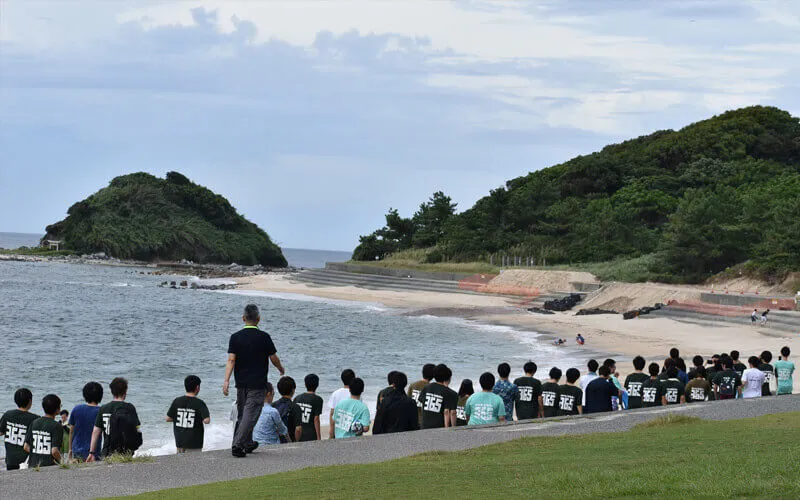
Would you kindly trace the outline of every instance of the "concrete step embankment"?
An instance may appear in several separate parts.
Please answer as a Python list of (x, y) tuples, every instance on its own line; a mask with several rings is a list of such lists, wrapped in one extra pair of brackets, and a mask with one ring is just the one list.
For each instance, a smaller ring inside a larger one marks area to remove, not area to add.
[[(726, 316), (672, 307), (668, 306), (640, 318), (663, 317), (668, 317), (679, 321), (683, 321), (706, 325), (718, 325), (721, 323), (728, 323), (734, 325), (752, 325), (749, 314), (744, 313), (740, 316)], [(763, 328), (765, 333), (771, 330), (786, 333), (800, 333), (800, 312), (786, 311), (774, 311), (769, 313), (769, 319), (766, 326), (754, 326), (754, 328)]]

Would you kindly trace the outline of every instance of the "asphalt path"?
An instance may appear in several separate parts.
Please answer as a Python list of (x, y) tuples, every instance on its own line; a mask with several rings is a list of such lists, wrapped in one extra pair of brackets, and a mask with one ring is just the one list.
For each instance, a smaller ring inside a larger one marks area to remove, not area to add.
[(0, 498), (82, 499), (133, 494), (164, 489), (260, 476), (315, 466), (374, 463), (432, 451), (458, 451), (530, 436), (550, 436), (625, 431), (637, 424), (671, 413), (695, 416), (708, 420), (724, 420), (748, 418), (783, 412), (800, 411), (800, 395), (724, 401), (590, 415), (579, 417), (566, 417), (493, 426), (427, 430), (408, 433), (266, 447), (243, 459), (233, 458), (228, 450), (211, 451), (200, 454), (154, 457), (154, 462), (107, 465), (102, 463), (64, 469), (49, 467), (40, 471), (24, 470), (0, 474)]

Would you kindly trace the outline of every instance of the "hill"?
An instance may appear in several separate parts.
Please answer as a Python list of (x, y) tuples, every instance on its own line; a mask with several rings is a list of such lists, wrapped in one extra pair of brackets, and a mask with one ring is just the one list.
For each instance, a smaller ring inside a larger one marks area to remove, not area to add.
[(280, 249), (263, 230), (237, 213), (236, 209), (223, 197), (202, 186), (193, 183), (179, 172), (169, 172), (164, 180), (147, 173), (136, 173), (114, 178), (108, 186), (69, 208), (67, 218), (47, 227), (45, 239), (63, 240), (66, 249), (82, 253), (104, 252), (113, 257), (146, 261), (187, 259), (200, 263), (232, 263), (284, 267), (288, 264)]
[(425, 248), (427, 262), (487, 260), (505, 255), (532, 257), (537, 264), (594, 263), (647, 257), (646, 279), (677, 282), (697, 282), (739, 264), (742, 270), (775, 280), (800, 267), (800, 120), (774, 107), (754, 106), (724, 113), (676, 131), (665, 130), (631, 140), (511, 180), (460, 214), (445, 193), (437, 193), (410, 218), (403, 218), (394, 210), (388, 211), (385, 227), (363, 237), (353, 256), (359, 260), (374, 260), (410, 248)]

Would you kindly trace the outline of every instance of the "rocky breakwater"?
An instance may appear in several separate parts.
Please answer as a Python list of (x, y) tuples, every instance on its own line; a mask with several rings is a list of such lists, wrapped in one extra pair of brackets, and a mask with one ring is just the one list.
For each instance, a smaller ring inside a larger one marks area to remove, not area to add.
[(156, 265), (159, 269), (152, 273), (156, 275), (174, 275), (176, 274), (196, 276), (203, 279), (226, 278), (239, 278), (271, 273), (293, 273), (298, 271), (298, 268), (292, 267), (273, 267), (263, 266), (259, 264), (252, 266), (246, 266), (235, 263), (227, 264), (197, 264), (191, 261), (185, 260), (178, 262), (171, 262), (152, 264), (150, 266)]
[(147, 266), (145, 262), (123, 260), (111, 257), (102, 252), (89, 254), (49, 255), (41, 255), (22, 253), (18, 253), (0, 254), (0, 261), (37, 262), (51, 262), (77, 264), (90, 264), (128, 266)]

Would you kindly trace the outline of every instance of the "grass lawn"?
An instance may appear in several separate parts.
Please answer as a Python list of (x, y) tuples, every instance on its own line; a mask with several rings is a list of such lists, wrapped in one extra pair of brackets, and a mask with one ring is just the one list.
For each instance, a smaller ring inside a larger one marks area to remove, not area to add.
[(221, 498), (434, 498), (440, 497), (457, 498), (582, 498), (627, 497), (686, 498), (709, 497), (723, 498), (753, 496), (761, 497), (800, 498), (800, 413), (784, 413), (752, 419), (719, 422), (703, 421), (681, 416), (661, 419), (628, 432), (573, 436), (528, 438), (456, 453), (432, 453), (376, 464), (314, 468), (256, 478), (156, 492), (139, 496), (152, 499)]

